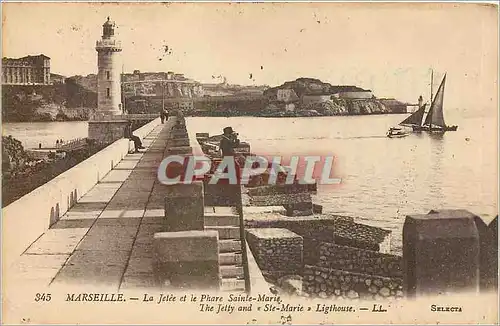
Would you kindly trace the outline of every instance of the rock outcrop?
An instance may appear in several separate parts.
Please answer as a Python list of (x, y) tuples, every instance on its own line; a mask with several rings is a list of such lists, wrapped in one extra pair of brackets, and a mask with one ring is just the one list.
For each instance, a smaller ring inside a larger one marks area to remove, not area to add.
[(318, 79), (312, 78), (299, 78), (294, 81), (288, 81), (283, 84), (282, 85), (270, 88), (264, 91), (264, 96), (269, 97), (276, 97), (278, 89), (293, 89), (298, 97), (305, 95), (332, 94), (339, 92), (352, 92), (369, 91), (362, 88), (356, 86), (348, 85), (332, 85), (328, 83), (325, 83)]

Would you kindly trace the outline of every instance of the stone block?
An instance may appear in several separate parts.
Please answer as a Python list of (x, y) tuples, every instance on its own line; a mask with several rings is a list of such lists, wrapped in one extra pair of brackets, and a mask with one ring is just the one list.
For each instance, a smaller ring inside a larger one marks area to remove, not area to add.
[(209, 133), (197, 133), (195, 134), (196, 138), (207, 138), (209, 137)]
[(493, 219), (493, 220), (476, 217), (476, 225), (479, 231), (480, 243), (480, 282), (481, 290), (486, 290), (486, 291), (498, 289), (498, 216)]
[(170, 133), (170, 139), (187, 138), (188, 136), (188, 132), (185, 130), (172, 130)]
[(185, 137), (181, 138), (176, 138), (170, 139), (168, 144), (172, 147), (178, 147), (189, 146), (190, 144), (189, 138)]
[(220, 285), (220, 280), (218, 239), (218, 235), (217, 231), (186, 231), (182, 232), (163, 232), (155, 234), (153, 240), (153, 270), (155, 282), (157, 286), (161, 286), (168, 282), (172, 287), (181, 288), (211, 288), (218, 289)]
[(318, 204), (313, 204), (313, 213), (318, 214), (322, 214), (323, 210), (323, 206)]
[(286, 215), (289, 216), (303, 216), (312, 215), (313, 211), (313, 206), (312, 202), (298, 202), (300, 203), (288, 204), (283, 205), (286, 210)]
[(290, 230), (279, 228), (262, 228), (258, 229), (248, 229), (246, 235), (248, 242), (257, 263), (262, 270), (271, 271), (276, 271), (286, 269), (287, 273), (294, 274), (300, 272), (303, 266), (303, 238)]
[(237, 203), (240, 197), (239, 195), (241, 192), (241, 185), (221, 184), (209, 184), (208, 180), (204, 180), (204, 192), (206, 204), (208, 206), (236, 206)]
[(184, 155), (191, 154), (193, 153), (192, 148), (193, 147), (187, 146), (181, 146), (177, 147), (171, 147), (167, 149), (168, 155)]
[(479, 292), (479, 265), (480, 261), (479, 242), (479, 233), (475, 223), (475, 216), (466, 210), (447, 210), (445, 211), (433, 211), (425, 215), (410, 215), (406, 217), (403, 229), (403, 250), (405, 289), (408, 297), (431, 295), (446, 294), (465, 291), (470, 292)]
[(194, 182), (190, 184), (185, 184), (165, 185), (165, 224), (166, 230), (171, 232), (175, 231), (204, 230), (204, 207), (203, 184), (202, 182)]

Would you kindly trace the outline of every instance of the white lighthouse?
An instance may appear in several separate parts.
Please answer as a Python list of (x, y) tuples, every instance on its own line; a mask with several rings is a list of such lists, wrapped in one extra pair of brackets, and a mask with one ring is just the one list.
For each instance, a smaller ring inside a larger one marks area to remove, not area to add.
[(114, 35), (115, 23), (108, 17), (106, 22), (103, 25), (103, 29), (102, 38), (96, 42), (96, 50), (98, 53), (98, 103), (97, 116), (104, 117), (122, 114), (120, 69), (121, 51), (122, 51), (121, 42), (116, 40)]
[(116, 40), (114, 35), (115, 23), (108, 17), (106, 22), (103, 25), (103, 31), (101, 40), (97, 40), (95, 48), (98, 54), (98, 69), (97, 92), (98, 102), (97, 109), (94, 113), (89, 121), (88, 138), (103, 143), (110, 143), (124, 137), (124, 132), (125, 128), (128, 123), (126, 117), (122, 116), (121, 90), (120, 59), (122, 48), (120, 42)]

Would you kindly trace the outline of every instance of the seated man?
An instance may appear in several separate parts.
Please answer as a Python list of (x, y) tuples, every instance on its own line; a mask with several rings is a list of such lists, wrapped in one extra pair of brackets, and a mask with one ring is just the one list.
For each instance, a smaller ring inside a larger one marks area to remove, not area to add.
[(140, 139), (140, 138), (132, 134), (132, 121), (129, 121), (126, 127), (125, 126), (124, 137), (129, 139), (133, 141), (134, 142), (135, 152), (135, 153), (139, 152), (139, 149), (144, 149), (144, 148)]
[(220, 148), (222, 156), (234, 156), (235, 153), (234, 148), (238, 147), (240, 142), (238, 138), (237, 139), (238, 134), (233, 131), (232, 127), (227, 127), (223, 129), (223, 133), (222, 138), (220, 142)]

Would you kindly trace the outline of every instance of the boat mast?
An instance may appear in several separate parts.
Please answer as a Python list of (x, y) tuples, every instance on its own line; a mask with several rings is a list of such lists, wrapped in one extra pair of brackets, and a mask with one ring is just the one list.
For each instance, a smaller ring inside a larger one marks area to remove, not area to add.
[[(430, 98), (431, 107), (432, 107), (433, 95), (433, 70), (431, 67), (431, 77)], [(429, 131), (432, 132), (432, 115), (431, 118), (429, 127)]]
[(430, 103), (432, 103), (433, 97), (433, 71), (431, 67), (431, 76), (430, 91)]

